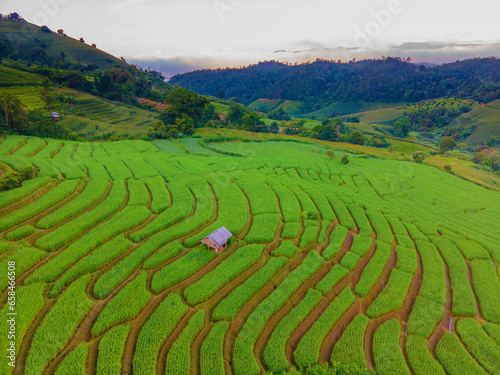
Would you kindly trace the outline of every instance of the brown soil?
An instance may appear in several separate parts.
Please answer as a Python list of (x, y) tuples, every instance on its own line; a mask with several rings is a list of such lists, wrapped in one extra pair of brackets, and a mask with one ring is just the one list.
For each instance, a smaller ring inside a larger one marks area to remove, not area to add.
[(144, 98), (136, 97), (136, 99), (139, 103), (155, 107), (158, 111), (163, 112), (168, 106), (169, 108), (169, 104), (167, 103), (162, 102), (154, 101)]
[(476, 305), (476, 309), (477, 313), (476, 314), (476, 318), (480, 320), (484, 320), (483, 319), (480, 308), (478, 299), (475, 291), (473, 286), (471, 269), (470, 266), (470, 262), (468, 261), (466, 261), (467, 271), (467, 275), (469, 283), (471, 290), (472, 290)]
[(428, 341), (429, 349), (430, 347), (431, 352), (435, 352), (435, 350), (439, 341), (442, 337), (444, 333), (448, 331), (450, 326), (450, 322), (452, 318), (452, 304), (451, 285), (449, 273), (449, 270), (445, 262), (443, 261), (445, 271), (446, 291), (446, 299), (444, 307), (444, 312), (443, 316), (441, 320), (432, 334)]

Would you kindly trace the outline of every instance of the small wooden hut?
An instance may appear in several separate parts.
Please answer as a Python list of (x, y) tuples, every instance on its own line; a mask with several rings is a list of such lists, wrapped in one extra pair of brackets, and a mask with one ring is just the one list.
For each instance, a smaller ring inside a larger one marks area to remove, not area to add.
[(234, 235), (228, 231), (225, 227), (221, 227), (207, 236), (207, 237), (203, 238), (200, 242), (206, 244), (209, 250), (214, 251), (217, 255), (226, 249), (228, 240)]

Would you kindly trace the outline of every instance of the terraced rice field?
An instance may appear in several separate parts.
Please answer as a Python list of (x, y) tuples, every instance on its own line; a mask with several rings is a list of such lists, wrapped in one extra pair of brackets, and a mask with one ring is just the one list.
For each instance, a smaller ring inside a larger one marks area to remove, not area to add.
[[(168, 142), (123, 141), (112, 143), (91, 143), (45, 140), (31, 137), (7, 136), (0, 144), (1, 161), (15, 168), (33, 164), (40, 168), (39, 176), (15, 190), (0, 193), (0, 273), (1, 309), (0, 332), (5, 335), (9, 328), (5, 318), (9, 310), (7, 270), (10, 261), (16, 264), (16, 368), (9, 367), (7, 357), (2, 354), (0, 366), (4, 374), (201, 374), (205, 375), (277, 373), (318, 363), (339, 362), (373, 369), (380, 374), (498, 374), (500, 370), (500, 259), (499, 192), (486, 189), (432, 167), (402, 161), (351, 155), (349, 165), (340, 164), (340, 157), (329, 160), (326, 146), (284, 141), (211, 143), (208, 150), (194, 138), (175, 144)], [(223, 225), (234, 234), (226, 250), (217, 256), (198, 241)], [(0, 349), (5, 355), (9, 342), (0, 339)]]

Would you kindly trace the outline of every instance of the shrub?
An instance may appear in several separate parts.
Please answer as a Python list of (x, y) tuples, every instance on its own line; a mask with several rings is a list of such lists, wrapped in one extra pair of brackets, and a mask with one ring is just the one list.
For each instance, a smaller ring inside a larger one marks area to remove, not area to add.
[(416, 151), (412, 156), (413, 160), (418, 163), (422, 163), (425, 159), (425, 155), (423, 151)]
[(20, 174), (17, 172), (11, 172), (9, 173), (5, 173), (0, 180), (0, 191), (5, 191), (14, 189), (20, 187), (22, 182), (22, 178)]
[(26, 180), (30, 180), (34, 178), (38, 175), (39, 170), (40, 169), (35, 166), (24, 166), (19, 172), (21, 177), (23, 181)]
[(453, 150), (457, 145), (456, 141), (451, 137), (447, 136), (446, 136), (442, 138), (439, 144), (439, 149), (441, 153), (445, 153), (445, 152)]
[(349, 157), (347, 154), (344, 154), (341, 159), (341, 163), (345, 165), (346, 165), (350, 162)]
[(332, 150), (327, 150), (326, 153), (327, 155), (330, 159), (331, 160), (336, 156), (334, 151)]
[(452, 169), (451, 165), (447, 164), (445, 166), (444, 164), (443, 170), (448, 173), (450, 173)]

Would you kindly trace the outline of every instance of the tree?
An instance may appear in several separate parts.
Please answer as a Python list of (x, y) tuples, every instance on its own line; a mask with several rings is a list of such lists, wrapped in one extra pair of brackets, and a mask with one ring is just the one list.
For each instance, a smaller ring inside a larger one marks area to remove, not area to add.
[(407, 117), (404, 117), (394, 123), (393, 128), (394, 136), (402, 138), (406, 138), (410, 130), (410, 125)]
[(164, 111), (161, 117), (163, 122), (167, 125), (170, 124), (175, 124), (177, 119), (185, 115), (189, 116), (192, 120), (195, 127), (203, 126), (203, 120), (206, 112), (210, 110), (210, 102), (204, 97), (191, 90), (184, 88), (177, 88), (169, 92), (165, 100), (170, 105)]
[(194, 134), (194, 129), (193, 122), (192, 118), (185, 114), (184, 113), (181, 117), (176, 119), (175, 127), (175, 131), (179, 134), (181, 134), (185, 136), (189, 136), (193, 134)]
[(38, 167), (34, 166), (26, 166), (22, 168), (21, 169), (19, 172), (22, 179), (23, 180), (28, 180), (32, 179), (36, 177), (39, 171)]
[(338, 140), (337, 137), (337, 133), (335, 127), (330, 124), (329, 125), (323, 126), (316, 126), (313, 130), (314, 134), (315, 132), (315, 137), (321, 140), (331, 141), (334, 142)]
[(85, 43), (84, 39), (83, 38), (82, 36), (79, 40), (79, 42)]
[(6, 94), (0, 97), (0, 109), (3, 116), (5, 122), (4, 126), (7, 128), (15, 128), (18, 123), (24, 115), (24, 111), (23, 108), (24, 106), (18, 98), (9, 93)]
[(423, 162), (425, 158), (425, 154), (421, 151), (416, 151), (412, 156), (413, 160), (418, 163), (422, 163)]
[(44, 78), (42, 82), (42, 86), (46, 89), (50, 88), (53, 84), (51, 80), (47, 77), (44, 77)]
[(341, 163), (345, 165), (346, 165), (350, 162), (349, 157), (347, 154), (344, 154), (341, 159)]
[(366, 143), (367, 147), (368, 146), (380, 148), (384, 148), (389, 147), (389, 143), (386, 140), (384, 136), (378, 135), (373, 135)]
[(58, 79), (60, 84), (66, 85), (76, 90), (90, 92), (92, 89), (92, 84), (83, 74), (76, 72), (72, 71), (68, 71), (63, 73)]
[(57, 32), (58, 34), (63, 36), (64, 34), (64, 30), (62, 29), (58, 29)]
[(280, 121), (282, 120), (289, 121), (291, 118), (287, 112), (282, 108), (278, 108), (268, 113), (268, 118)]
[(265, 124), (264, 123), (258, 115), (257, 113), (253, 112), (252, 113), (246, 114), (242, 119), (242, 123), (243, 129), (254, 132), (262, 132), (264, 129)]
[(365, 137), (362, 133), (358, 131), (353, 131), (349, 136), (349, 143), (355, 144), (362, 145), (365, 143)]
[(21, 186), (22, 180), (21, 175), (17, 172), (12, 172), (10, 173), (5, 173), (0, 180), (0, 191), (4, 191), (13, 189), (18, 187)]
[(444, 165), (443, 170), (448, 173), (450, 173), (452, 169), (451, 165), (447, 164), (448, 165)]
[(445, 153), (454, 149), (457, 145), (456, 141), (451, 137), (447, 136), (446, 136), (442, 138), (439, 144), (439, 147), (440, 153)]
[(224, 100), (226, 99), (225, 90), (221, 88), (221, 89), (218, 90), (217, 94), (217, 98), (222, 99), (220, 100)]
[(147, 135), (152, 139), (163, 139), (167, 138), (167, 129), (165, 125), (162, 121), (158, 120), (153, 126), (154, 127), (148, 127), (147, 130)]
[(237, 104), (231, 104), (226, 120), (232, 123), (237, 124), (241, 124), (242, 122), (243, 116), (245, 115), (245, 111), (243, 107), (241, 105)]
[(12, 49), (8, 43), (8, 41), (1, 41), (0, 44), (0, 61), (7, 57), (12, 53)]
[(96, 91), (99, 96), (106, 98), (112, 98), (116, 89), (113, 79), (112, 75), (108, 72), (97, 72), (94, 76), (94, 86)]
[(41, 32), (47, 33), (51, 33), (51, 31), (48, 27), (44, 25), (45, 26), (41, 26)]
[(270, 126), (268, 130), (269, 133), (277, 134), (279, 131), (279, 126), (277, 122), (275, 121), (273, 121)]
[(332, 150), (327, 150), (326, 153), (330, 159), (331, 160), (336, 156), (334, 151)]

